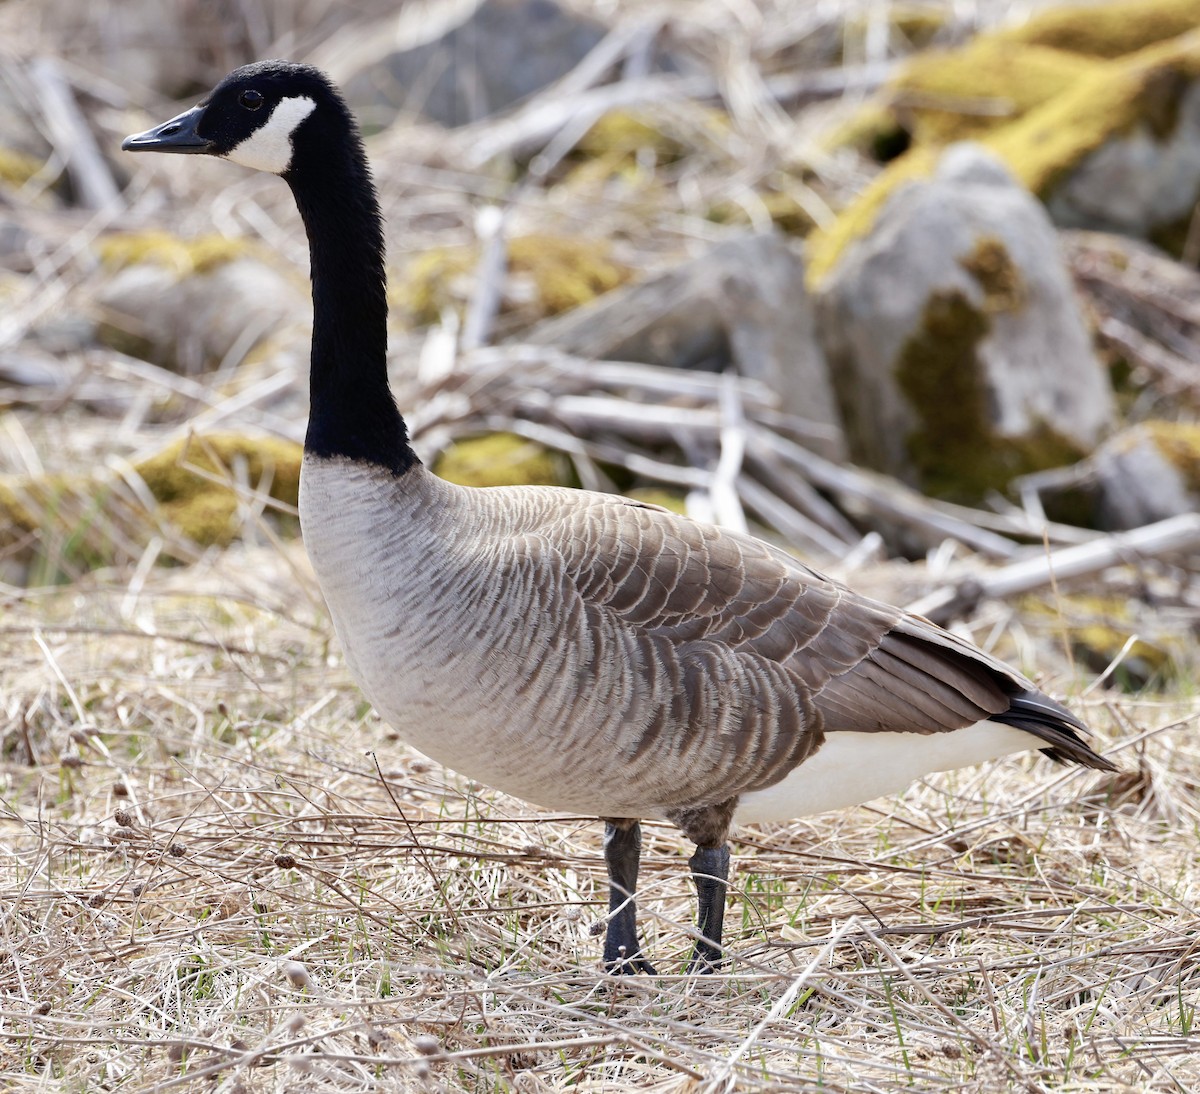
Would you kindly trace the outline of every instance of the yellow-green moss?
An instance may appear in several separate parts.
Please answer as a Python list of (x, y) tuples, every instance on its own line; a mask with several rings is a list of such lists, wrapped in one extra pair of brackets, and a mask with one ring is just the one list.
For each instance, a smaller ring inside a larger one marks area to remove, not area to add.
[(84, 475), (46, 474), (0, 482), (0, 567), (28, 585), (44, 585), (77, 578), (80, 574), (112, 562), (114, 551), (113, 527), (107, 512), (108, 487)]
[(668, 134), (647, 114), (639, 113), (635, 110), (612, 110), (599, 118), (575, 146), (576, 154), (615, 164), (621, 161), (634, 159), (645, 150), (652, 151), (657, 162), (669, 164), (684, 154), (684, 146)]
[(565, 456), (512, 433), (495, 433), (457, 441), (440, 454), (432, 469), (439, 477), (460, 485), (478, 487), (509, 485), (573, 485), (569, 461)]
[(995, 33), (996, 40), (1045, 46), (1099, 58), (1113, 58), (1125, 55), (1196, 29), (1200, 24), (1200, 0), (1121, 0), (1117, 2), (1096, 5), (1066, 6), (1045, 10), (1021, 25)]
[(20, 186), (24, 184), (41, 170), (43, 165), (38, 158), (17, 150), (5, 148), (0, 148), (0, 182), (15, 186)]
[(1153, 632), (1145, 634), (1131, 602), (1123, 597), (1080, 593), (1062, 592), (1052, 603), (1034, 595), (1022, 598), (1018, 608), (1025, 616), (1050, 620), (1067, 638), (1075, 655), (1093, 672), (1103, 672), (1122, 651), (1132, 635), (1139, 636), (1126, 652), (1114, 678), (1115, 683), (1141, 688), (1151, 679), (1167, 676), (1186, 660), (1185, 652), (1177, 643)]
[(947, 24), (947, 11), (941, 6), (930, 4), (895, 4), (888, 7), (888, 19), (892, 28), (903, 36), (913, 48), (925, 48)]
[(1055, 49), (1008, 42), (984, 35), (961, 49), (925, 53), (914, 57), (887, 90), (892, 109), (918, 144), (944, 144), (956, 140), (975, 138), (996, 128), (1008, 124), (1072, 86), (1078, 79), (1101, 68), (1103, 63)]
[(190, 539), (202, 545), (225, 545), (237, 534), (238, 493), (226, 481), (237, 476), (239, 464), (244, 464), (246, 481), (253, 489), (269, 481), (269, 494), (274, 499), (293, 506), (297, 504), (302, 447), (296, 443), (272, 438), (250, 438), (234, 434), (218, 434), (177, 442), (138, 464), (135, 468), (161, 507), (163, 514)]
[(1042, 422), (1022, 437), (1005, 437), (995, 433), (989, 419), (987, 383), (977, 349), (992, 327), (988, 315), (957, 290), (932, 295), (919, 327), (901, 349), (894, 374), (917, 423), (907, 438), (909, 456), (925, 491), (936, 496), (967, 502), (977, 501), (991, 490), (1002, 490), (1015, 476), (1075, 461), (1083, 455), (1078, 446)]
[[(1151, 47), (1123, 59), (1093, 65), (1090, 71), (1078, 76), (1066, 88), (1019, 119), (988, 134), (982, 142), (1001, 158), (1021, 183), (1041, 197), (1047, 197), (1059, 181), (1111, 137), (1144, 123), (1160, 139), (1170, 135), (1176, 124), (1180, 99), (1193, 80), (1200, 77), (1200, 31)], [(809, 283), (815, 290), (836, 264), (846, 246), (869, 232), (888, 197), (900, 184), (931, 174), (941, 148), (933, 143), (917, 146), (890, 164), (852, 204), (845, 209), (831, 227), (813, 233), (810, 240)]]
[[(531, 287), (530, 320), (572, 309), (622, 284), (632, 275), (630, 269), (613, 258), (610, 245), (604, 240), (533, 234), (508, 241), (508, 277), (518, 285), (523, 281)], [(470, 294), (470, 279), (480, 260), (477, 246), (434, 249), (414, 259), (398, 281), (392, 295), (393, 303), (419, 325), (435, 322), (446, 308), (460, 308)]]
[(1179, 101), (1191, 82), (1200, 74), (1200, 34), (1190, 34), (1102, 66), (1020, 120), (990, 135), (985, 141), (1031, 191), (1045, 198), (1063, 176), (1112, 136), (1125, 133), (1141, 122), (1160, 138), (1168, 137), (1176, 124)]
[(1019, 271), (1013, 262), (1003, 241), (992, 235), (983, 235), (978, 238), (971, 252), (959, 259), (959, 263), (978, 283), (984, 294), (984, 309), (989, 315), (1018, 310), (1024, 303), (1026, 290)]
[(849, 147), (880, 162), (888, 162), (912, 145), (943, 145), (956, 140), (974, 139), (1008, 124), (1072, 86), (1075, 81), (1102, 68), (1103, 62), (1057, 49), (1014, 43), (985, 34), (960, 48), (929, 51), (915, 55), (879, 95), (866, 102), (822, 142), (832, 150)]
[(208, 271), (254, 251), (253, 245), (246, 240), (229, 238), (213, 234), (185, 240), (164, 231), (148, 230), (138, 232), (116, 233), (101, 237), (95, 245), (100, 258), (106, 267), (114, 271), (142, 263), (153, 263), (167, 267), (181, 277)]
[[(755, 195), (762, 208), (776, 227), (786, 234), (804, 238), (815, 226), (815, 222), (806, 208), (790, 194), (784, 191), (769, 189)], [(722, 224), (753, 224), (752, 219), (744, 203), (727, 200), (712, 207), (707, 214), (711, 221)]]
[(724, 144), (730, 129), (729, 117), (718, 109), (691, 104), (684, 119), (666, 118), (651, 111), (615, 109), (601, 116), (580, 139), (554, 175), (568, 188), (590, 187), (617, 178), (644, 185), (655, 178), (657, 170), (678, 162), (696, 148), (711, 143)]
[(1200, 495), (1200, 424), (1155, 420), (1143, 423), (1140, 428), (1146, 431), (1155, 445), (1167, 461), (1179, 471), (1189, 491)]
[(619, 286), (631, 276), (632, 270), (612, 258), (610, 245), (603, 241), (541, 235), (514, 239), (509, 245), (509, 260), (513, 274), (523, 274), (531, 278), (548, 315), (571, 309)]

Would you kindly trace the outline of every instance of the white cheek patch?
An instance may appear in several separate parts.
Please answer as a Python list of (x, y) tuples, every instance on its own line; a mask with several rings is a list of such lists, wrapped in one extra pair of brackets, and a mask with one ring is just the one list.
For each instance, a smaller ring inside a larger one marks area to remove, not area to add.
[(285, 173), (290, 163), (293, 150), (291, 140), (292, 134), (299, 125), (315, 108), (316, 102), (307, 96), (283, 98), (275, 107), (265, 122), (248, 137), (225, 154), (224, 158), (247, 167), (277, 174)]

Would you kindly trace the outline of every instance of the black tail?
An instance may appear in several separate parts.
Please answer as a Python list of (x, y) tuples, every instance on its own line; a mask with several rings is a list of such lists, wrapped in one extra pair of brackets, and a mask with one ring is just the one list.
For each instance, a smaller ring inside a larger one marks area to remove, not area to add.
[(1048, 744), (1041, 751), (1056, 762), (1073, 763), (1100, 770), (1117, 771), (1115, 765), (1094, 751), (1081, 736), (1089, 733), (1088, 727), (1063, 706), (1040, 692), (1024, 690), (1012, 695), (1009, 710), (989, 716), (990, 720), (1010, 725), (1034, 735)]

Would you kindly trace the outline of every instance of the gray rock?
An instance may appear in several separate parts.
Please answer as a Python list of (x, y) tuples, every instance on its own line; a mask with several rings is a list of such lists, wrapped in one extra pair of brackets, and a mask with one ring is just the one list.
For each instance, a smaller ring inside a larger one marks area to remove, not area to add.
[(1169, 461), (1150, 435), (1137, 426), (1102, 446), (1092, 459), (1097, 483), (1097, 518), (1101, 527), (1114, 530), (1135, 528), (1195, 510), (1197, 498), (1189, 492), (1183, 473)]
[(97, 295), (101, 340), (112, 347), (184, 373), (196, 373), (217, 366), (232, 349), (245, 352), (295, 316), (306, 314), (308, 305), (299, 285), (257, 258), (239, 258), (181, 278), (173, 269), (153, 263), (141, 263), (117, 272)]
[(941, 495), (972, 499), (1003, 486), (1016, 475), (1076, 459), (1091, 450), (1112, 421), (1113, 402), (1107, 376), (1096, 356), (1052, 225), (1043, 207), (1009, 175), (1001, 163), (978, 145), (960, 144), (946, 149), (932, 177), (900, 185), (886, 201), (868, 235), (848, 245), (820, 287), (817, 306), (818, 334), (829, 361), (853, 459)]
[(1200, 199), (1200, 82), (1191, 84), (1181, 94), (1169, 133), (1156, 132), (1147, 121), (1114, 135), (1065, 175), (1047, 196), (1046, 204), (1054, 221), (1064, 227), (1105, 229), (1159, 242), (1175, 251)]
[(815, 338), (812, 308), (806, 288), (804, 262), (778, 233), (745, 236), (716, 246), (699, 257), (648, 280), (614, 290), (592, 303), (541, 323), (525, 336), (525, 341), (552, 346), (581, 356), (713, 371), (733, 367), (739, 375), (763, 382), (780, 396), (782, 409), (818, 426), (829, 437), (823, 453), (837, 459), (844, 454), (840, 423), (823, 356)]
[(1132, 529), (1200, 510), (1200, 493), (1194, 488), (1200, 468), (1200, 447), (1195, 426), (1153, 419), (1130, 427), (1108, 439), (1087, 459), (1072, 467), (1031, 476), (1024, 484), (1036, 491), (1051, 519), (1113, 531)]
[(476, 122), (533, 94), (568, 73), (607, 34), (604, 25), (563, 7), (550, 0), (486, 0), (437, 38), (391, 54), (352, 77), (344, 84), (348, 101), (369, 128), (385, 128), (400, 113), (416, 114), (449, 127)]

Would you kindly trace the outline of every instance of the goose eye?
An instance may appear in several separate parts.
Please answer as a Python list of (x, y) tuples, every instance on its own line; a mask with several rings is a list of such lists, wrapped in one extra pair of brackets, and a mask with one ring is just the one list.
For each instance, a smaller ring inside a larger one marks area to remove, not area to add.
[(264, 101), (263, 95), (255, 90), (244, 90), (239, 96), (238, 101), (241, 106), (249, 110), (256, 110), (261, 107)]

